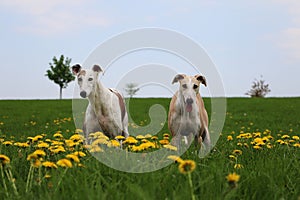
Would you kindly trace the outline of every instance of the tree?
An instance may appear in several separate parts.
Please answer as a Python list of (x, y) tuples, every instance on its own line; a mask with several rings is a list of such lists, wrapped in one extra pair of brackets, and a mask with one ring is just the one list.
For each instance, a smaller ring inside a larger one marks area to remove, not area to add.
[(70, 67), (71, 59), (67, 58), (65, 59), (63, 55), (62, 54), (58, 60), (54, 55), (53, 59), (53, 63), (49, 63), (50, 67), (50, 70), (47, 70), (45, 76), (48, 76), (49, 79), (55, 83), (59, 85), (60, 89), (60, 99), (62, 99), (62, 89), (67, 87), (69, 82), (73, 81), (75, 78), (72, 73), (71, 74)]
[(266, 96), (271, 90), (269, 88), (269, 84), (267, 84), (266, 85), (265, 80), (261, 79), (263, 78), (262, 75), (260, 80), (254, 79), (256, 80), (254, 80), (250, 90), (244, 94), (251, 96), (252, 97), (260, 97), (262, 98)]
[(126, 92), (130, 97), (131, 99), (135, 94), (136, 96), (137, 91), (139, 91), (139, 88), (137, 87), (138, 85), (134, 83), (129, 83), (127, 84), (126, 85), (125, 92), (126, 90)]

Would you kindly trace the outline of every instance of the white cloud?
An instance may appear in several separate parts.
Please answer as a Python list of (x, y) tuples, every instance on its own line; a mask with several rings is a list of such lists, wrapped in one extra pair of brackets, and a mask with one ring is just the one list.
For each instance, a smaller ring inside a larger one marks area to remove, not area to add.
[(62, 34), (67, 33), (71, 31), (81, 30), (87, 27), (105, 27), (111, 24), (113, 21), (104, 16), (95, 11), (86, 8), (88, 3), (93, 3), (92, 1), (76, 0), (63, 0), (65, 1), (57, 0), (38, 0), (40, 1), (32, 0), (28, 0), (24, 1), (20, 0), (4, 0), (0, 2), (0, 6), (4, 7), (8, 9), (15, 14), (19, 14), (26, 19), (26, 23), (21, 24), (17, 24), (16, 30), (23, 32), (27, 32), (40, 35), (51, 35)]

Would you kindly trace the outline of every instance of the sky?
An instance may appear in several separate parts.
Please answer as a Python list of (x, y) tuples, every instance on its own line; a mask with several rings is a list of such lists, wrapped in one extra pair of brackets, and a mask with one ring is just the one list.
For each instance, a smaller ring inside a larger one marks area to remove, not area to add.
[[(261, 76), (270, 86), (271, 91), (268, 96), (284, 97), (289, 96), (300, 96), (300, 0), (285, 0), (245, 1), (231, 0), (227, 1), (215, 0), (161, 0), (145, 1), (129, 0), (125, 1), (81, 0), (0, 0), (0, 56), (1, 60), (0, 99), (55, 99), (59, 97), (59, 88), (44, 75), (53, 57), (63, 55), (72, 59), (72, 64), (84, 63), (97, 48), (106, 41), (120, 34), (133, 30), (151, 27), (175, 31), (191, 39), (202, 47), (214, 64), (221, 78), (226, 97), (238, 96), (245, 97), (245, 93), (250, 89), (253, 80)], [(151, 77), (161, 77), (162, 82), (143, 85), (137, 96), (172, 96), (172, 91), (164, 88), (163, 84), (172, 82), (174, 75), (181, 73), (192, 75), (199, 72), (179, 57), (166, 52), (155, 50), (143, 50), (130, 53), (119, 58), (110, 66), (102, 66), (106, 72), (100, 79), (106, 87), (117, 87), (120, 79), (137, 69), (131, 77), (137, 77), (151, 81)], [(76, 92), (77, 83), (73, 82), (63, 92), (63, 98), (73, 98)], [(165, 68), (157, 75), (139, 69), (152, 64)], [(208, 88), (200, 87), (205, 95), (210, 95), (215, 81), (207, 75)], [(120, 42), (120, 49), (125, 44)], [(120, 91), (125, 86), (120, 86)], [(101, 54), (98, 61), (101, 62)], [(175, 89), (179, 86), (173, 85)]]

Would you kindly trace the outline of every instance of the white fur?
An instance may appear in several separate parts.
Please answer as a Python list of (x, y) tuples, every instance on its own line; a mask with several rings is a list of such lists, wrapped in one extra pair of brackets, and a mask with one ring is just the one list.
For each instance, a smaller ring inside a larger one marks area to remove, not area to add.
[[(114, 93), (120, 93), (116, 90), (111, 90), (103, 86), (99, 80), (98, 82), (98, 74), (102, 71), (99, 66), (98, 71), (93, 68), (91, 69), (80, 69), (76, 72), (72, 71), (77, 75), (78, 84), (80, 89), (80, 93), (83, 98), (87, 97), (89, 102), (85, 115), (84, 125), (83, 129), (87, 138), (90, 133), (98, 131), (103, 131), (106, 135), (110, 137), (114, 137), (123, 133), (126, 138), (128, 135), (128, 118), (127, 113), (125, 107), (125, 114), (123, 120), (122, 119), (121, 110), (118, 96)], [(123, 103), (125, 101), (122, 99)]]

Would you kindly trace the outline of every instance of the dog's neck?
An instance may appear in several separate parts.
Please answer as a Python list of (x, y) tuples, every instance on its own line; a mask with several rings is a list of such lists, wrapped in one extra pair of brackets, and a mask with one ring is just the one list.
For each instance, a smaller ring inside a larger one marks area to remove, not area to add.
[(107, 88), (106, 88), (102, 85), (100, 81), (97, 81), (95, 84), (95, 85), (92, 91), (88, 97), (89, 102), (93, 105), (98, 104), (103, 105), (104, 102), (105, 104), (107, 97), (107, 92), (108, 92)]

